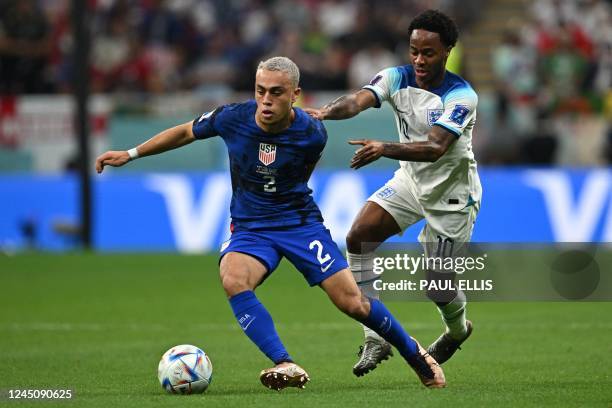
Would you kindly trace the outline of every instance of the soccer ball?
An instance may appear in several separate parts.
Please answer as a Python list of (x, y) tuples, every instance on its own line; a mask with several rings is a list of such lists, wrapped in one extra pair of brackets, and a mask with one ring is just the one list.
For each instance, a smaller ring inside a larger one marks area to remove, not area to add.
[(178, 345), (171, 348), (163, 354), (158, 366), (158, 378), (162, 387), (169, 393), (178, 393), (182, 394), (203, 393), (208, 387), (212, 379), (212, 364), (209, 358), (204, 351), (197, 347), (192, 345)]

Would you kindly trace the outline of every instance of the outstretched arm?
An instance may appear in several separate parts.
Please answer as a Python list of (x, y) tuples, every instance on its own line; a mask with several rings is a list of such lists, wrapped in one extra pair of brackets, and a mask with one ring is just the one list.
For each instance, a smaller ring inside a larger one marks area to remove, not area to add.
[(435, 162), (446, 152), (457, 138), (454, 134), (439, 126), (433, 126), (428, 136), (428, 140), (423, 142), (401, 143), (394, 143), (371, 140), (351, 140), (348, 144), (364, 146), (356, 151), (351, 163), (351, 168), (357, 169), (366, 165), (382, 157), (405, 161), (426, 162)]
[(304, 110), (316, 119), (323, 120), (336, 120), (347, 119), (355, 116), (364, 110), (376, 106), (377, 101), (372, 91), (366, 89), (362, 89), (354, 93), (342, 96), (318, 109), (306, 108)]
[(102, 173), (104, 166), (109, 165), (115, 167), (119, 167), (136, 158), (158, 154), (173, 149), (189, 144), (195, 140), (192, 129), (192, 121), (167, 129), (159, 133), (137, 147), (129, 151), (108, 151), (99, 156), (96, 161), (96, 169), (97, 173)]

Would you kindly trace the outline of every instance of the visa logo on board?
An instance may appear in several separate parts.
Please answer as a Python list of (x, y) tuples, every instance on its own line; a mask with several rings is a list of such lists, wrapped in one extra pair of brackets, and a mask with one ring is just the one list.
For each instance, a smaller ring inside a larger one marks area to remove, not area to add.
[[(573, 185), (571, 172), (562, 170), (536, 170), (508, 172), (521, 183), (521, 192), (537, 191), (536, 201), (521, 202), (521, 197), (510, 197), (526, 212), (530, 212), (532, 217), (545, 218), (550, 232), (530, 230), (529, 220), (515, 220), (525, 223), (524, 241), (533, 241), (532, 237), (548, 236), (547, 240), (559, 242), (612, 242), (612, 172), (604, 169), (590, 171), (582, 179), (578, 186)], [(226, 173), (214, 173), (206, 177), (202, 187), (195, 185), (189, 177), (181, 174), (149, 175), (145, 184), (148, 189), (162, 196), (177, 249), (182, 252), (203, 252), (216, 250), (221, 243), (229, 239), (229, 205), (231, 197), (231, 184)], [(325, 177), (313, 177), (310, 183), (325, 220), (325, 225), (330, 229), (333, 238), (340, 246), (344, 246), (346, 235), (356, 215), (366, 201), (369, 193), (376, 190), (383, 183), (373, 183), (361, 173), (340, 171), (330, 173)], [(485, 183), (483, 207), (492, 215), (488, 220), (480, 216), (476, 222), (476, 229), (497, 231), (494, 237), (490, 232), (480, 237), (481, 241), (494, 242), (504, 242), (503, 222), (513, 222), (511, 216), (495, 213), (495, 200), (503, 198), (488, 196)], [(481, 223), (493, 220), (500, 225), (488, 229)]]

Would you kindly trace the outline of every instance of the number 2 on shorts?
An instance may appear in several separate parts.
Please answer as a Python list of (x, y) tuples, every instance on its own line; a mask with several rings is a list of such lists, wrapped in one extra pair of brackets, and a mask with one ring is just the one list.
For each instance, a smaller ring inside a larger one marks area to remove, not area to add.
[(309, 250), (313, 250), (316, 246), (317, 250), (317, 259), (321, 265), (322, 265), (327, 262), (331, 259), (331, 256), (327, 252), (323, 257), (323, 246), (319, 240), (315, 240), (309, 243)]

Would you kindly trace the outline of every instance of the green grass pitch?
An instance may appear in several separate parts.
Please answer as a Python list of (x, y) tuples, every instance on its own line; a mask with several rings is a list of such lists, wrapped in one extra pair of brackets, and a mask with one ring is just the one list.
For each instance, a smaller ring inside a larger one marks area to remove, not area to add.
[[(351, 371), (362, 336), (360, 326), (334, 309), (320, 288), (309, 288), (299, 273), (285, 262), (256, 293), (274, 317), (282, 339), (295, 360), (306, 368), (312, 380), (305, 390), (290, 389), (277, 392), (266, 389), (258, 381), (259, 371), (271, 364), (246, 338), (235, 321), (219, 283), (216, 256), (147, 255), (51, 255), (25, 254), (8, 257), (0, 254), (0, 390), (3, 394), (0, 406), (167, 407), (302, 406), (407, 406), (422, 407), (499, 406), (612, 407), (612, 303), (472, 303), (467, 310), (476, 327), (472, 338), (457, 355), (444, 366), (448, 387), (442, 390), (426, 390), (398, 355), (365, 377), (355, 379)], [(167, 395), (157, 382), (156, 371), (160, 355), (171, 346), (183, 343), (199, 345), (210, 355), (214, 366), (213, 384), (204, 395), (184, 396)], [(411, 334), (428, 345), (443, 329), (436, 309), (429, 303), (389, 302), (389, 306)], [(72, 401), (35, 402), (6, 400), (7, 389), (58, 389), (71, 388), (76, 393)]]

